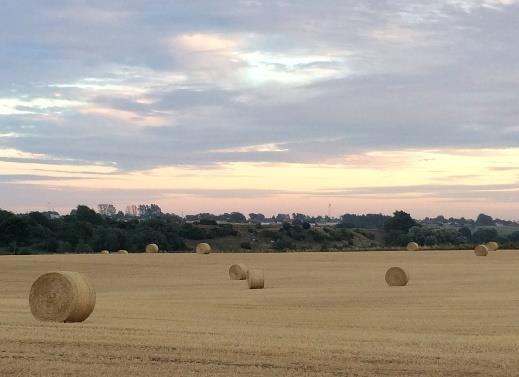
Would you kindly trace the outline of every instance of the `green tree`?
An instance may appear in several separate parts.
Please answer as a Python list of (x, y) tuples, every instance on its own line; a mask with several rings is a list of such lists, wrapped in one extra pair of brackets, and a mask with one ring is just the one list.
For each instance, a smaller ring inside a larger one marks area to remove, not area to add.
[(384, 226), (384, 231), (396, 231), (406, 233), (413, 227), (420, 226), (409, 214), (403, 211), (395, 211), (392, 217), (385, 221)]
[(478, 243), (484, 243), (492, 241), (496, 241), (498, 238), (498, 233), (496, 229), (494, 228), (479, 228), (472, 236), (472, 238), (473, 242)]
[(476, 225), (479, 226), (495, 226), (495, 222), (492, 217), (485, 214), (479, 214), (476, 221)]
[(410, 239), (409, 238), (408, 233), (411, 228), (420, 226), (409, 214), (403, 211), (395, 211), (392, 217), (387, 220), (384, 224), (385, 237), (385, 241), (388, 246), (402, 246), (408, 243)]
[(463, 227), (458, 230), (458, 231), (461, 236), (465, 238), (467, 242), (470, 242), (472, 239), (472, 234), (471, 230), (467, 227)]

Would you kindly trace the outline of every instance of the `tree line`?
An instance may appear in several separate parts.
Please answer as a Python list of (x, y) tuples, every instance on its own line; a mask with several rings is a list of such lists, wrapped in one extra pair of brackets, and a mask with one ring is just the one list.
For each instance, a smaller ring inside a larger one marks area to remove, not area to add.
[[(237, 227), (244, 223), (251, 236), (240, 243), (243, 249), (253, 249), (256, 235), (271, 243), (269, 247), (275, 250), (295, 249), (303, 243), (319, 246), (324, 250), (336, 243), (342, 248), (356, 248), (355, 237), (367, 239), (373, 247), (393, 247), (404, 246), (413, 240), (423, 246), (436, 247), (446, 246), (469, 247), (475, 244), (496, 241), (509, 247), (519, 247), (519, 229), (504, 235), (498, 233), (495, 220), (483, 213), (475, 220), (465, 220), (463, 227), (450, 225), (459, 223), (460, 219), (449, 219), (444, 226), (435, 219), (433, 225), (415, 220), (405, 211), (397, 211), (391, 216), (380, 214), (357, 215), (345, 214), (333, 224), (322, 224), (318, 222), (327, 218), (306, 216), (298, 213), (274, 216), (273, 221), (278, 223), (279, 229), (266, 228), (259, 231), (266, 222), (262, 214), (249, 214), (249, 218), (238, 212), (215, 215), (204, 213), (183, 217), (173, 214), (163, 213), (157, 204), (135, 206), (135, 216), (121, 215), (110, 206), (99, 207), (97, 212), (87, 206), (81, 205), (71, 211), (68, 215), (60, 216), (51, 212), (33, 212), (19, 215), (0, 209), (0, 251), (12, 253), (47, 252), (53, 253), (72, 252), (84, 253), (93, 251), (126, 249), (132, 252), (142, 251), (148, 243), (158, 243), (163, 250), (174, 251), (185, 251), (191, 241), (208, 240), (238, 235)], [(383, 234), (382, 240), (375, 235)]]

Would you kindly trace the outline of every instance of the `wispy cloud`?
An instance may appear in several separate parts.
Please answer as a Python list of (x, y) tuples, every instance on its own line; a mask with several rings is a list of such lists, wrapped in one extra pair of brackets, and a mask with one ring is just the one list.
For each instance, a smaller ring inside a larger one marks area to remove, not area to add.
[[(366, 1), (346, 0), (256, 2), (235, 0), (174, 3), (113, 0), (82, 3), (54, 0), (46, 2), (8, 0), (1, 14), (0, 88), (0, 174), (25, 176), (24, 181), (9, 181), (9, 199), (22, 195), (12, 185), (36, 186), (44, 190), (87, 190), (94, 197), (104, 190), (135, 185), (135, 189), (150, 178), (155, 188), (193, 190), (201, 183), (180, 175), (213, 177), (213, 190), (282, 190), (295, 204), (297, 197), (359, 187), (404, 186), (402, 182), (413, 181), (415, 185), (441, 185), (443, 180), (462, 185), (479, 185), (483, 181), (509, 185), (517, 183), (516, 161), (519, 144), (519, 111), (517, 107), (519, 74), (515, 31), (519, 22), (518, 0)], [(398, 203), (422, 206), (413, 201), (425, 192), (402, 193)], [(431, 200), (446, 201), (445, 190), (431, 190), (426, 199), (432, 209)], [(372, 208), (370, 202), (358, 199), (364, 208)], [(496, 203), (505, 193), (495, 193)], [(170, 187), (179, 180), (183, 187)], [(40, 176), (52, 177), (48, 183)]]

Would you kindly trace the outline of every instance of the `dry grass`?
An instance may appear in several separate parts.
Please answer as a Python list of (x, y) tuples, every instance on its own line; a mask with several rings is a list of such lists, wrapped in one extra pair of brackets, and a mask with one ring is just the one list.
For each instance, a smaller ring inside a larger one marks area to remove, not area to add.
[(409, 242), (407, 246), (407, 250), (410, 251), (418, 251), (420, 248), (421, 247), (417, 244), (419, 243), (413, 242)]
[(94, 286), (87, 276), (78, 272), (64, 271), (46, 273), (39, 277), (32, 285), (29, 297), (29, 304), (33, 315), (36, 319), (44, 321), (63, 322), (82, 322), (91, 314), (95, 306), (96, 300), (96, 296)]
[[(472, 251), (462, 252), (427, 252), (412, 254), (404, 252), (251, 254), (212, 254), (203, 259), (194, 254), (180, 255), (157, 254), (155, 259), (143, 254), (131, 254), (126, 257), (93, 255), (13, 256), (0, 257), (0, 375), (11, 376), (221, 376), (512, 376), (518, 375), (519, 313), (519, 252), (505, 251), (489, 254), (487, 258), (475, 258)], [(62, 269), (79, 271), (88, 275), (96, 286), (97, 304), (91, 316), (81, 324), (55, 324), (35, 321), (28, 308), (27, 297), (31, 283), (43, 272)], [(237, 259), (268, 272), (265, 290), (248, 290), (246, 282), (229, 280), (228, 267)], [(408, 286), (396, 289), (387, 286), (383, 276), (388, 268), (395, 265), (403, 267), (413, 277)]]
[(159, 248), (157, 244), (151, 243), (153, 244), (148, 244), (145, 248), (145, 252), (148, 253), (159, 253)]
[(499, 248), (499, 244), (497, 242), (491, 241), (492, 242), (488, 242), (486, 245), (489, 251), (497, 251)]
[(474, 250), (476, 256), (487, 256), (489, 251), (486, 245), (478, 245)]
[(207, 243), (198, 243), (195, 249), (196, 253), (201, 254), (210, 254), (211, 252), (211, 246)]
[(255, 269), (249, 269), (247, 272), (247, 282), (249, 289), (263, 289), (264, 287), (264, 274), (263, 270)]
[(230, 266), (229, 271), (229, 276), (231, 280), (246, 280), (247, 278), (248, 268), (245, 264), (241, 263), (237, 264), (234, 264)]
[(385, 279), (386, 283), (390, 286), (405, 286), (407, 285), (409, 280), (409, 276), (407, 272), (403, 269), (399, 267), (392, 267), (387, 270), (387, 271), (385, 275)]

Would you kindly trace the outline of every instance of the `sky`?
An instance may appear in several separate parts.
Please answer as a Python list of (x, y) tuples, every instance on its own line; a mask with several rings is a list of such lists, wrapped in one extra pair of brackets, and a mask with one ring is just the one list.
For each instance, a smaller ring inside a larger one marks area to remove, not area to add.
[(266, 1), (244, 0), (149, 1), (127, 0), (3, 0), (0, 24), (0, 208), (19, 212), (54, 209), (65, 214), (78, 204), (114, 203), (122, 211), (129, 204), (158, 203), (164, 211), (177, 213), (240, 212), (328, 214), (328, 206), (335, 217), (344, 213), (391, 213), (402, 208), (416, 217), (440, 215), (474, 217), (481, 212), (507, 219), (519, 219), (519, 0), (444, 0), (430, 1), (330, 0)]

